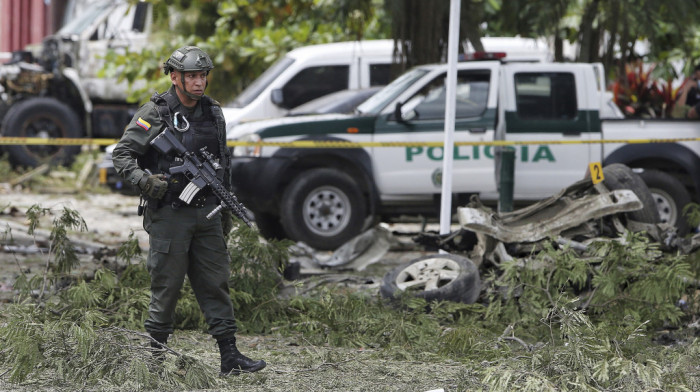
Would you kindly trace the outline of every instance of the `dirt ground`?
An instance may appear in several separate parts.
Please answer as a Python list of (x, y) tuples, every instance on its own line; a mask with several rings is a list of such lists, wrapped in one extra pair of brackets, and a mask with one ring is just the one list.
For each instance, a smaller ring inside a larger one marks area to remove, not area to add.
[[(436, 360), (431, 353), (396, 354), (379, 352), (372, 349), (351, 349), (312, 346), (296, 337), (285, 337), (272, 334), (264, 336), (239, 336), (241, 351), (255, 358), (264, 358), (269, 366), (260, 373), (219, 381), (220, 385), (215, 390), (282, 391), (400, 391), (465, 390), (460, 385), (470, 382), (470, 371), (461, 364)], [(80, 195), (65, 193), (29, 193), (0, 186), (0, 234), (6, 239), (13, 238), (14, 252), (4, 247), (0, 253), (0, 302), (8, 302), (12, 297), (12, 285), (21, 268), (32, 274), (41, 272), (45, 263), (45, 257), (32, 248), (32, 244), (42, 242), (48, 235), (52, 222), (65, 207), (77, 210), (87, 224), (88, 232), (71, 234), (70, 238), (82, 249), (89, 250), (104, 246), (115, 248), (133, 232), (143, 250), (148, 249), (148, 238), (136, 213), (138, 198), (109, 192)], [(324, 281), (335, 282), (342, 280), (354, 289), (377, 293), (383, 274), (397, 265), (426, 253), (411, 248), (410, 234), (419, 232), (421, 227), (417, 224), (385, 225), (388, 230), (400, 233), (397, 244), (378, 261), (362, 272), (344, 271), (315, 276), (314, 285)], [(172, 347), (212, 365), (211, 372), (217, 374), (218, 352), (213, 340), (206, 334), (195, 331), (177, 331), (172, 341)], [(52, 210), (54, 214), (43, 219), (35, 237), (27, 236), (28, 221), (25, 212), (35, 204)], [(37, 384), (24, 386), (8, 384), (5, 376), (0, 378), (0, 390), (66, 390), (57, 385), (48, 389)], [(89, 252), (81, 255), (81, 266), (77, 272), (85, 273), (100, 267)], [(425, 229), (436, 230), (439, 226), (431, 224)], [(166, 362), (174, 366), (175, 359), (171, 358)]]
[[(276, 336), (240, 336), (238, 340), (241, 351), (256, 359), (264, 359), (268, 364), (266, 368), (256, 373), (223, 378), (215, 376), (214, 387), (206, 389), (197, 389), (192, 391), (298, 392), (353, 391), (374, 392), (378, 391), (395, 392), (457, 391), (482, 390), (473, 386), (480, 384), (474, 375), (474, 369), (457, 362), (436, 360), (429, 352), (399, 361), (373, 349), (354, 349), (312, 346), (298, 340)], [(173, 349), (191, 356), (208, 366), (212, 375), (218, 374), (218, 354), (215, 343), (201, 333), (178, 331), (172, 345)], [(4, 377), (0, 381), (0, 391), (30, 392), (37, 391), (65, 392), (74, 391), (76, 387), (68, 388), (55, 381), (21, 385), (8, 384)], [(90, 391), (132, 391), (141, 389), (132, 387), (97, 386), (83, 390)], [(166, 359), (165, 366), (174, 369), (176, 360), (172, 355)]]
[[(146, 234), (141, 225), (141, 219), (136, 214), (139, 198), (110, 192), (92, 193), (82, 195), (62, 193), (32, 193), (4, 188), (0, 192), (0, 205), (3, 209), (0, 220), (8, 220), (20, 223), (25, 223), (24, 215), (28, 208), (35, 204), (44, 208), (48, 208), (59, 214), (64, 206), (78, 211), (87, 224), (88, 232), (76, 235), (78, 238), (93, 241), (107, 245), (117, 245), (127, 239), (131, 229), (138, 236), (140, 244), (145, 247), (148, 243)], [(49, 229), (51, 221), (47, 220), (43, 228)], [(17, 209), (15, 213), (10, 212), (12, 208)]]
[[(35, 193), (0, 185), (0, 244), (5, 244), (11, 239), (20, 251), (9, 252), (7, 248), (0, 252), (0, 292), (7, 289), (13, 275), (17, 275), (17, 257), (30, 266), (43, 264), (41, 254), (28, 249), (33, 243), (40, 243), (48, 237), (54, 219), (58, 218), (64, 207), (76, 210), (86, 223), (87, 231), (71, 233), (68, 237), (82, 250), (88, 253), (80, 255), (85, 262), (77, 273), (99, 267), (90, 263), (93, 257), (89, 253), (101, 247), (116, 248), (133, 234), (137, 239), (142, 250), (146, 252), (148, 248), (148, 236), (142, 226), (142, 218), (136, 214), (139, 198), (105, 190), (100, 192), (84, 194), (49, 192)], [(390, 269), (399, 264), (425, 254), (412, 242), (411, 237), (421, 231), (421, 225), (416, 223), (381, 224), (385, 230), (392, 233), (390, 240), (392, 245), (387, 253), (382, 256), (380, 260), (368, 266), (367, 270), (356, 275), (363, 277), (374, 274), (378, 280)], [(52, 213), (42, 219), (34, 237), (27, 236), (28, 222), (25, 212), (34, 205), (50, 209)], [(436, 223), (429, 223), (424, 230), (438, 231), (440, 226)], [(328, 258), (332, 252), (318, 252), (320, 258)], [(331, 269), (327, 272), (334, 275), (337, 271)], [(342, 266), (338, 269), (348, 273)]]
[[(7, 301), (11, 296), (12, 281), (18, 276), (20, 266), (30, 275), (42, 270), (46, 259), (41, 253), (43, 244), (49, 236), (53, 220), (59, 217), (64, 207), (76, 210), (86, 222), (87, 231), (80, 233), (72, 233), (68, 236), (78, 246), (81, 265), (75, 273), (85, 273), (99, 267), (90, 253), (102, 247), (116, 248), (127, 239), (132, 230), (144, 250), (148, 248), (148, 238), (136, 214), (138, 198), (108, 192), (83, 195), (55, 193), (31, 193), (7, 187), (0, 187), (0, 239), (3, 245), (10, 244), (13, 248), (3, 247), (0, 253), (0, 301)], [(28, 222), (25, 212), (34, 205), (50, 209), (52, 213), (42, 218), (34, 236), (27, 235)]]

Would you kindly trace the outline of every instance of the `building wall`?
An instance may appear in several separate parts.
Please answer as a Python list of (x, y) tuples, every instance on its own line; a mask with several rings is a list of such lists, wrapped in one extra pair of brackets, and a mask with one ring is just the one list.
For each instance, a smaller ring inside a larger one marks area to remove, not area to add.
[(27, 45), (40, 43), (45, 36), (55, 31), (60, 21), (56, 11), (65, 7), (65, 0), (0, 0), (0, 62), (6, 61), (9, 57), (9, 52), (24, 49)]

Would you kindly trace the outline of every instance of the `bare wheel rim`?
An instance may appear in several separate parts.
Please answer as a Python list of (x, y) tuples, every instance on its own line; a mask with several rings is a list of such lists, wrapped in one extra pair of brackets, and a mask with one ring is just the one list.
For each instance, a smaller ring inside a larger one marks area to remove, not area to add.
[(666, 223), (671, 225), (675, 224), (678, 218), (678, 211), (676, 205), (673, 201), (673, 199), (670, 194), (663, 190), (654, 188), (655, 189), (650, 189), (651, 194), (657, 209), (658, 209), (661, 224), (662, 223)]
[(395, 284), (400, 290), (425, 291), (436, 290), (456, 280), (460, 273), (460, 267), (458, 263), (450, 259), (444, 258), (429, 258), (412, 264), (407, 267), (397, 275)]
[(313, 190), (304, 200), (302, 212), (305, 225), (316, 235), (331, 237), (338, 234), (346, 228), (350, 220), (352, 209), (349, 197), (337, 187), (329, 186), (323, 186)]

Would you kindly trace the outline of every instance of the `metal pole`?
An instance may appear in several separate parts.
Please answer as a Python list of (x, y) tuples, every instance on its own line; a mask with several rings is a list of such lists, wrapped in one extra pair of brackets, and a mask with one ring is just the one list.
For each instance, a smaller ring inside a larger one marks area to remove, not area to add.
[(499, 197), (498, 212), (513, 212), (513, 206), (514, 184), (515, 148), (508, 146), (502, 149), (500, 153), (501, 164), (500, 168), (499, 185)]
[(450, 233), (451, 219), (452, 173), (453, 160), (456, 95), (457, 72), (456, 68), (458, 52), (459, 30), (460, 0), (451, 0), (450, 5), (448, 52), (448, 68), (446, 80), (446, 97), (444, 129), (444, 145), (443, 152), (442, 185), (440, 221), (440, 234), (446, 234)]

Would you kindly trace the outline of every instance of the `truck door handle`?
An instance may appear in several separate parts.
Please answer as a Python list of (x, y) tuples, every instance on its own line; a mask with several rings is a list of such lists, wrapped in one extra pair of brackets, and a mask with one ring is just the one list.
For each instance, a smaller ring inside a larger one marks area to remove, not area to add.
[(564, 131), (563, 134), (565, 136), (580, 136), (581, 134), (581, 132), (579, 131)]
[(471, 132), (474, 133), (484, 133), (486, 132), (486, 128), (473, 128), (468, 130)]

